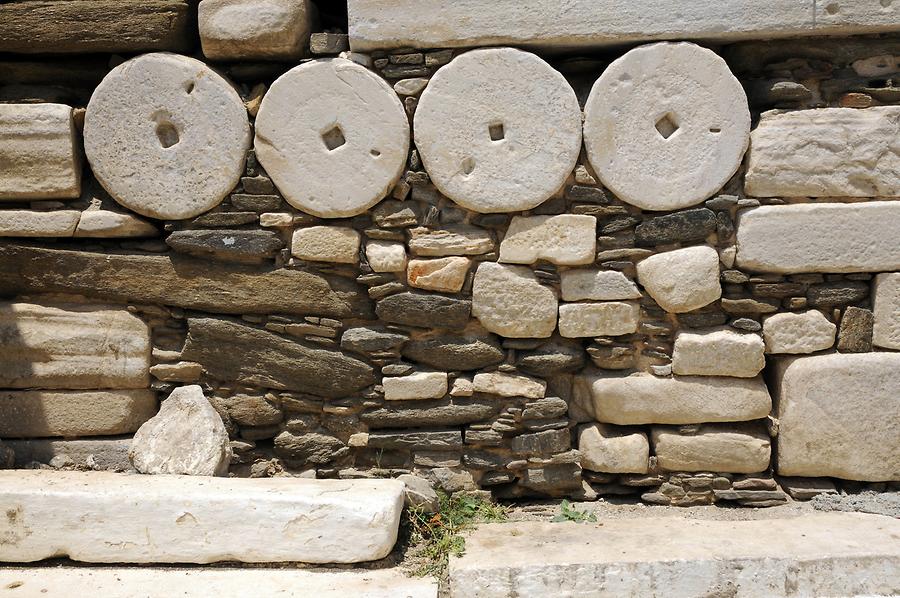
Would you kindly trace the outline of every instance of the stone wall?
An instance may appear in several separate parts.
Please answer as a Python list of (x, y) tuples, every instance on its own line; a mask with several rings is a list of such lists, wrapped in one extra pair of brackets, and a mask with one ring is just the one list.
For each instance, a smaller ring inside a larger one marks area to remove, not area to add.
[[(576, 11), (557, 16), (546, 2), (496, 2), (482, 13), (469, 2), (349, 2), (349, 40), (331, 9), (301, 0), (213, 0), (128, 3), (16, 0), (0, 8), (0, 219), (0, 434), (20, 465), (127, 470), (129, 439), (176, 387), (199, 383), (231, 437), (232, 476), (387, 477), (415, 471), (448, 491), (484, 489), (499, 497), (634, 494), (658, 503), (770, 505), (820, 489), (900, 482), (900, 86), (900, 19), (891, 3), (814, 3), (811, 10), (761, 10), (751, 19), (725, 1), (699, 19), (624, 11), (604, 2), (576, 2)], [(802, 40), (799, 36), (872, 33), (876, 35)]]

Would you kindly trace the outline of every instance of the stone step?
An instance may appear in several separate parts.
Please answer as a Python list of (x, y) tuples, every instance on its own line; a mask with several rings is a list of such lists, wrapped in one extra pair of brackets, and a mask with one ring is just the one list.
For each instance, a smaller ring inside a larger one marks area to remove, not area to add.
[(242, 479), (164, 475), (133, 475), (104, 472), (65, 472), (34, 470), (0, 470), (0, 537), (0, 562), (30, 562), (57, 557), (95, 563), (208, 563), (220, 561), (263, 562), (352, 563), (381, 559), (391, 551), (396, 540), (403, 503), (404, 484), (396, 480), (311, 480), (294, 478)]
[(243, 598), (247, 596), (314, 596), (321, 598), (437, 598), (437, 584), (429, 578), (411, 578), (398, 569), (350, 570), (334, 571), (261, 568), (239, 568), (217, 569), (153, 568), (37, 567), (0, 569), (0, 598), (40, 597), (47, 598), (68, 598), (72, 596), (102, 596), (106, 598), (145, 598), (161, 596), (177, 596), (181, 598)]
[(465, 555), (450, 559), (451, 596), (458, 598), (586, 597), (634, 596), (671, 598), (727, 595), (737, 597), (892, 595), (900, 594), (900, 520), (883, 516), (851, 513), (812, 513), (789, 518), (731, 521), (654, 517), (604, 520), (597, 524), (527, 522), (483, 525), (467, 538)]

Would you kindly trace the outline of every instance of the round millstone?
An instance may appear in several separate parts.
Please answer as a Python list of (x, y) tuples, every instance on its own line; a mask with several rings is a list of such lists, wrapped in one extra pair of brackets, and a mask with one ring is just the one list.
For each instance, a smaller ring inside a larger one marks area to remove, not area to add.
[(218, 205), (239, 181), (250, 142), (250, 128), (245, 107), (231, 84), (200, 61), (184, 56), (165, 53), (151, 53), (131, 59), (112, 70), (94, 91), (87, 108), (84, 127), (85, 154), (98, 180), (118, 203), (144, 216), (161, 219), (184, 219), (196, 216)]
[(400, 177), (406, 161), (409, 147), (409, 123), (403, 107), (395, 92), (385, 81), (365, 68), (349, 60), (334, 58), (311, 61), (291, 69), (275, 81), (263, 99), (257, 116), (255, 144), (257, 157), (287, 201), (296, 208), (320, 217), (331, 218), (349, 217), (362, 213), (385, 197)]
[(458, 56), (436, 73), (421, 96), (414, 118), (415, 142), (430, 178), (442, 193), (464, 207), (482, 213), (520, 211), (536, 207), (560, 189), (575, 166), (581, 144), (581, 113), (575, 93), (563, 76), (534, 54), (510, 48), (497, 48), (471, 51)]
[(750, 116), (746, 94), (724, 60), (712, 51), (690, 43), (656, 43), (633, 49), (612, 63), (595, 83), (585, 106), (584, 140), (589, 160), (603, 183), (622, 200), (645, 210), (675, 210), (702, 202), (721, 189), (738, 169), (749, 143)]

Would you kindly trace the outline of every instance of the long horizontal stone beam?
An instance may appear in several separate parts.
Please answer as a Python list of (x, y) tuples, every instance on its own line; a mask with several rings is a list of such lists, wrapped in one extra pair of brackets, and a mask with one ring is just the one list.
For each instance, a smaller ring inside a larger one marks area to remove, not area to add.
[(512, 45), (563, 49), (606, 46), (644, 41), (682, 39), (712, 41), (730, 41), (798, 36), (872, 33), (900, 31), (900, 6), (873, 0), (754, 0), (680, 0), (669, 2), (654, 0), (577, 0), (557, 1), (535, 0), (373, 0), (348, 0), (350, 45), (355, 52), (404, 47), (433, 48), (502, 45)]

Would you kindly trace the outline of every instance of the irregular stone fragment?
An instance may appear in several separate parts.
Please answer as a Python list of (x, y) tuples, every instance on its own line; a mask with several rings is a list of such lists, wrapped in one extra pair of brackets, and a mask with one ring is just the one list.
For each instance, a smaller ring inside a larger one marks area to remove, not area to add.
[(429, 80), (427, 78), (417, 77), (416, 78), (402, 79), (396, 82), (393, 87), (395, 92), (399, 95), (408, 96), (414, 96), (419, 94), (427, 85)]
[(198, 9), (198, 23), (202, 50), (205, 57), (212, 60), (298, 59), (302, 57), (309, 41), (312, 22), (312, 8), (307, 0), (201, 0)]
[(489, 334), (478, 326), (462, 334), (440, 333), (411, 340), (402, 347), (402, 354), (407, 359), (434, 367), (453, 371), (458, 370), (476, 370), (501, 363), (506, 356), (495, 335)]
[(26, 201), (30, 200), (76, 198), (80, 195), (81, 181), (81, 162), (76, 130), (70, 106), (46, 103), (42, 104), (0, 104), (0, 200)]
[(709, 49), (683, 42), (650, 44), (633, 49), (613, 62), (595, 83), (585, 105), (584, 139), (588, 157), (603, 184), (619, 198), (644, 210), (674, 210), (700, 203), (719, 191), (738, 169), (749, 143), (750, 113), (745, 92), (723, 59)]
[(314, 226), (295, 230), (292, 237), (291, 254), (303, 260), (343, 263), (357, 263), (359, 258), (360, 234), (353, 229), (347, 227), (331, 226)]
[(379, 318), (387, 322), (426, 328), (438, 328), (461, 329), (467, 325), (472, 308), (472, 302), (465, 300), (437, 295), (414, 292), (408, 292), (391, 295), (379, 301), (376, 307), (376, 312)]
[(406, 506), (410, 508), (416, 508), (426, 513), (434, 513), (438, 511), (440, 507), (440, 501), (436, 492), (429, 481), (419, 476), (408, 474), (398, 476), (398, 480), (403, 482), (406, 486), (404, 493)]
[(488, 231), (474, 226), (461, 224), (459, 225), (447, 225), (439, 229), (432, 229), (421, 227), (410, 229), (409, 249), (416, 255), (438, 257), (452, 255), (478, 255), (491, 252), (495, 249), (495, 242)]
[(698, 208), (655, 217), (644, 221), (635, 227), (635, 241), (638, 246), (646, 246), (661, 245), (678, 242), (700, 241), (716, 231), (716, 214), (707, 208)]
[(522, 264), (532, 264), (540, 260), (545, 260), (558, 265), (578, 265), (591, 264), (594, 260), (596, 249), (596, 218), (592, 216), (567, 214), (549, 216), (514, 216), (500, 247), (499, 262)]
[(592, 337), (601, 336), (618, 336), (636, 332), (639, 324), (640, 308), (637, 303), (615, 302), (603, 302), (601, 303), (585, 303), (565, 304), (559, 305), (559, 332), (561, 336), (568, 338)]
[(855, 353), (868, 352), (872, 350), (873, 342), (874, 315), (871, 310), (851, 306), (846, 308), (841, 318), (837, 347), (838, 351), (845, 353)]
[(208, 476), (226, 476), (232, 455), (227, 432), (221, 418), (206, 398), (200, 385), (178, 387), (161, 404), (159, 413), (141, 426), (134, 436), (129, 455), (134, 466), (141, 474), (178, 474)]
[(270, 398), (272, 395), (265, 396), (238, 394), (221, 401), (231, 419), (240, 426), (248, 426), (253, 427), (274, 425), (280, 423), (283, 418), (283, 413), (280, 407)]
[(329, 218), (347, 217), (362, 213), (385, 197), (401, 175), (409, 148), (409, 124), (403, 106), (390, 86), (381, 78), (361, 65), (342, 58), (317, 59), (293, 68), (276, 80), (264, 97), (256, 119), (256, 135), (254, 145), (259, 161), (287, 201), (296, 208), (320, 217)]
[(666, 471), (706, 471), (728, 473), (754, 473), (764, 471), (769, 467), (771, 449), (770, 440), (764, 431), (744, 427), (722, 426), (701, 426), (697, 432), (688, 434), (679, 432), (676, 428), (654, 427), (651, 432), (653, 448), (659, 467)]
[(166, 244), (176, 251), (199, 257), (204, 257), (226, 261), (257, 263), (272, 257), (285, 246), (282, 240), (273, 231), (255, 230), (229, 230), (225, 229), (207, 230), (190, 229), (172, 232), (166, 239)]
[(566, 341), (558, 340), (543, 345), (532, 351), (517, 351), (518, 358), (516, 362), (517, 368), (527, 373), (543, 377), (577, 371), (585, 365), (585, 352), (579, 341)]
[(780, 422), (778, 442), (778, 474), (790, 476), (822, 476), (864, 481), (900, 481), (900, 410), (897, 405), (900, 400), (900, 353), (877, 353), (835, 354), (780, 360), (775, 374), (777, 413)]
[(766, 347), (766, 352), (772, 354), (796, 354), (811, 353), (829, 348), (833, 345), (837, 326), (831, 322), (818, 310), (810, 310), (803, 313), (781, 313), (770, 316), (765, 319), (763, 325), (763, 335)]
[(696, 333), (681, 331), (676, 336), (674, 345), (672, 367), (674, 373), (678, 375), (729, 376), (745, 378), (755, 377), (765, 366), (765, 345), (762, 338), (755, 334), (742, 334), (727, 330), (718, 330), (710, 332)]
[(738, 220), (736, 264), (743, 270), (761, 272), (786, 273), (816, 272), (837, 273), (888, 271), (900, 269), (900, 253), (897, 249), (896, 241), (900, 219), (900, 201), (871, 201), (856, 203), (813, 203), (776, 206), (765, 206), (741, 213)]
[(431, 180), (442, 193), (467, 209), (482, 213), (506, 212), (533, 209), (560, 189), (575, 165), (581, 145), (581, 114), (575, 93), (563, 76), (534, 54), (511, 48), (473, 50), (459, 55), (435, 74), (419, 99), (414, 119), (415, 144)]
[(499, 372), (478, 373), (473, 377), (474, 391), (480, 393), (493, 394), (505, 397), (541, 398), (545, 396), (547, 385), (545, 381), (525, 376)]
[(447, 394), (448, 388), (448, 376), (446, 372), (418, 372), (406, 376), (396, 377), (386, 377), (381, 381), (384, 388), (385, 400), (399, 400), (432, 399), (441, 398)]
[(73, 236), (77, 238), (118, 238), (153, 237), (159, 234), (158, 229), (147, 221), (132, 214), (103, 209), (90, 209), (81, 213), (78, 223)]
[(406, 335), (374, 328), (358, 327), (348, 329), (344, 332), (341, 338), (341, 348), (349, 351), (353, 351), (361, 353), (391, 351), (398, 349), (401, 344), (408, 339)]
[(469, 270), (471, 260), (464, 257), (447, 257), (427, 260), (414, 259), (409, 262), (407, 270), (408, 283), (412, 287), (441, 292), (458, 293), (462, 288)]
[(887, 273), (876, 276), (874, 287), (874, 321), (872, 343), (876, 346), (891, 349), (900, 349), (900, 273)]
[(502, 404), (493, 397), (488, 399), (455, 399), (451, 401), (439, 401), (417, 402), (408, 407), (403, 402), (362, 413), (359, 420), (373, 428), (441, 427), (461, 425), (486, 420), (496, 415)]
[(385, 241), (371, 241), (367, 241), (365, 248), (366, 259), (373, 271), (378, 272), (405, 272), (407, 264), (407, 257), (405, 247), (402, 243), (389, 242)]
[(513, 338), (545, 338), (551, 335), (556, 325), (558, 302), (553, 290), (540, 284), (530, 268), (519, 266), (509, 266), (485, 261), (479, 265), (474, 278), (472, 312), (485, 328), (502, 336)]
[(637, 263), (638, 280), (650, 296), (666, 311), (674, 313), (685, 313), (707, 305), (720, 298), (721, 290), (719, 279), (719, 261), (718, 254), (713, 248), (706, 246), (696, 246), (653, 255)]
[(80, 212), (72, 210), (36, 211), (26, 210), (1, 210), (0, 215), (0, 236), (5, 237), (69, 237), (73, 236), (80, 218)]
[(642, 296), (635, 283), (619, 271), (592, 269), (570, 269), (561, 272), (561, 294), (564, 301), (594, 300), (607, 301), (618, 301), (632, 299), (638, 299)]
[(336, 437), (327, 434), (315, 433), (293, 434), (285, 430), (274, 438), (274, 448), (276, 455), (288, 461), (295, 467), (315, 467), (325, 465), (349, 455), (350, 449)]
[(84, 125), (85, 152), (96, 178), (117, 202), (143, 216), (162, 219), (184, 219), (196, 216), (218, 205), (239, 182), (250, 141), (250, 130), (246, 109), (232, 85), (200, 61), (176, 54), (154, 53), (136, 57), (114, 68), (95, 90), (88, 105)]
[(638, 430), (617, 427), (599, 423), (579, 427), (578, 434), (578, 449), (581, 456), (581, 464), (583, 468), (592, 471), (611, 473), (635, 473), (644, 474), (649, 471), (649, 442), (646, 434)]

